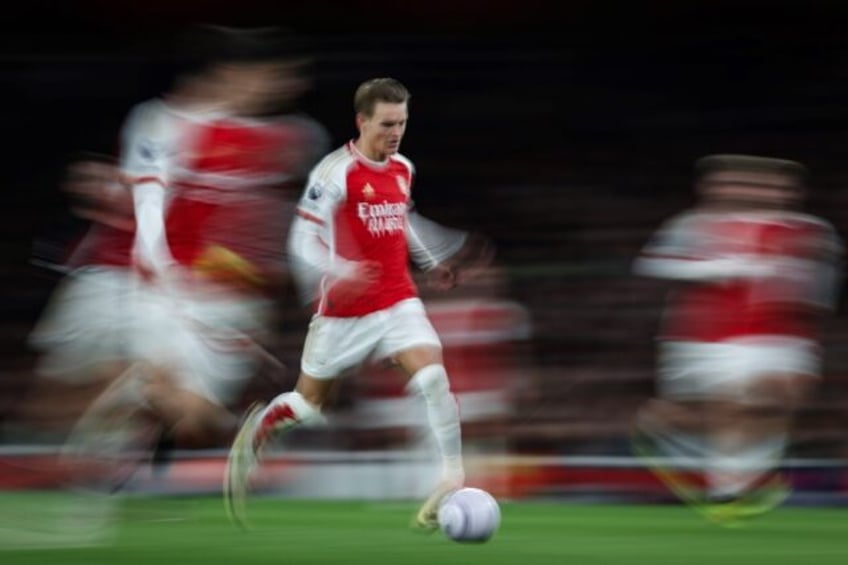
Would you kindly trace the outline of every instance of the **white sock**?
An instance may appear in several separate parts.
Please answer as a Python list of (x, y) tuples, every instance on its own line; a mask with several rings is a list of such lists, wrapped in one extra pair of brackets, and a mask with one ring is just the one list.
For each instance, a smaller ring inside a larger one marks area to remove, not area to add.
[(319, 409), (307, 401), (299, 392), (291, 391), (279, 395), (272, 400), (264, 410), (261, 418), (262, 428), (270, 427), (274, 432), (283, 431), (296, 426), (323, 423), (323, 418)]
[(439, 364), (433, 364), (425, 367), (416, 372), (409, 381), (407, 389), (423, 396), (426, 403), (428, 422), (437, 442), (443, 462), (443, 474), (446, 479), (462, 483), (464, 479), (464, 471), (462, 459), (462, 446), (459, 409), (455, 398), (451, 392), (447, 374), (444, 367)]

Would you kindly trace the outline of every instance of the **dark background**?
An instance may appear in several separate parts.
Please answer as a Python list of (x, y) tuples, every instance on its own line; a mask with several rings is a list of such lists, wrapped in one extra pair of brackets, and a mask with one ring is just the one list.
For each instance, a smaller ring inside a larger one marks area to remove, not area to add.
[[(631, 258), (661, 220), (690, 202), (690, 168), (696, 157), (713, 152), (747, 152), (801, 160), (812, 170), (811, 210), (831, 220), (841, 233), (848, 229), (844, 131), (848, 128), (848, 3), (836, 1), (758, 2), (699, 1), (563, 2), (483, 0), (300, 2), (167, 0), (54, 2), (36, 0), (9, 3), (0, 38), (0, 122), (3, 126), (4, 196), (1, 237), (4, 282), (1, 299), (6, 373), (25, 374), (31, 362), (23, 340), (57, 277), (30, 265), (34, 242), (60, 240), (75, 230), (57, 188), (65, 162), (77, 151), (114, 152), (117, 130), (129, 106), (155, 94), (167, 85), (170, 42), (190, 22), (208, 22), (232, 25), (285, 25), (313, 39), (315, 87), (303, 107), (329, 129), (335, 146), (354, 135), (351, 96), (359, 81), (387, 74), (404, 81), (413, 93), (410, 127), (402, 151), (417, 163), (417, 206), (432, 218), (488, 233), (495, 240), (510, 275), (512, 297), (529, 306), (535, 327), (533, 364), (546, 369), (537, 386), (554, 390), (547, 397), (594, 398), (594, 419), (618, 410), (608, 398), (636, 398), (650, 388), (653, 332), (661, 294), (627, 274)], [(827, 331), (829, 390), (840, 390), (847, 359), (841, 311)], [(541, 411), (527, 437), (544, 437), (544, 424), (561, 431), (588, 415), (559, 409), (554, 416)], [(838, 403), (831, 412), (815, 412), (842, 431)], [(7, 385), (4, 397), (10, 405), (21, 386)]]
[[(482, 198), (489, 213), (496, 199), (485, 188), (506, 185), (598, 185), (625, 196), (645, 199), (688, 190), (691, 161), (703, 153), (739, 151), (773, 154), (802, 160), (812, 168), (817, 188), (840, 188), (842, 132), (848, 113), (844, 103), (848, 70), (848, 6), (841, 2), (684, 2), (496, 1), (371, 2), (157, 1), (125, 3), (91, 0), (59, 2), (35, 1), (11, 3), (1, 35), (4, 144), (6, 158), (9, 238), (27, 240), (45, 207), (56, 205), (56, 180), (66, 159), (76, 150), (114, 151), (116, 132), (129, 106), (167, 86), (171, 40), (187, 25), (198, 20), (231, 25), (286, 25), (310, 37), (314, 44), (316, 85), (305, 107), (329, 129), (338, 144), (354, 134), (350, 98), (357, 83), (373, 75), (393, 75), (407, 83), (414, 95), (412, 124), (403, 150), (419, 165), (419, 201), (450, 201), (467, 208), (468, 220), (480, 221), (473, 199)], [(550, 198), (549, 208), (568, 207), (568, 197), (555, 189), (537, 196)]]

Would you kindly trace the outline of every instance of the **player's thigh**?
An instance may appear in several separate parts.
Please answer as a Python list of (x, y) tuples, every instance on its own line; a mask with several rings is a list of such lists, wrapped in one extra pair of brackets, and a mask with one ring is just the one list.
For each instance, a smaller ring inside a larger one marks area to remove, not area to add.
[(384, 310), (367, 316), (352, 318), (343, 318), (316, 316), (311, 320), (305, 340), (301, 360), (301, 372), (315, 379), (330, 379), (338, 376), (348, 369), (359, 365), (371, 355), (386, 330), (387, 315)]
[(439, 337), (429, 319), (422, 302), (416, 298), (400, 302), (388, 310), (385, 330), (375, 351), (375, 355), (379, 358), (393, 358), (409, 375), (429, 364), (442, 363), (442, 346)]

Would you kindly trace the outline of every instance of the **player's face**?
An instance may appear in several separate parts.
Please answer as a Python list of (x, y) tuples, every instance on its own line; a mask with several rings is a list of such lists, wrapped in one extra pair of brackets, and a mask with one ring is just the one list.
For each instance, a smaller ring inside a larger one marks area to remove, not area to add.
[(381, 160), (398, 152), (407, 125), (408, 113), (406, 103), (397, 103), (377, 102), (372, 116), (358, 115), (357, 122), (360, 133), (360, 148), (367, 157), (376, 160)]

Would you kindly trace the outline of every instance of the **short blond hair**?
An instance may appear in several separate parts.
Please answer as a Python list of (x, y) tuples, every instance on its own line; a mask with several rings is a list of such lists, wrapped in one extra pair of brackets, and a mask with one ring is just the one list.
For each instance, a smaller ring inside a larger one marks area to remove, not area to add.
[(411, 97), (410, 93), (406, 87), (396, 79), (385, 77), (371, 79), (362, 83), (357, 89), (354, 96), (354, 109), (357, 114), (362, 114), (368, 117), (372, 116), (378, 102), (395, 103), (406, 103)]

